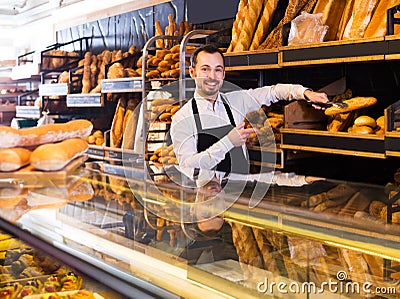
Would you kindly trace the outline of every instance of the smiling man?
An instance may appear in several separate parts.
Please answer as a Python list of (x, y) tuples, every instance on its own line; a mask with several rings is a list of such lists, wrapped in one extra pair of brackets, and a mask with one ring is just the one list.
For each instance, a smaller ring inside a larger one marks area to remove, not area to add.
[(190, 74), (196, 83), (196, 89), (194, 95), (173, 117), (171, 128), (171, 137), (180, 167), (190, 169), (216, 170), (225, 173), (240, 173), (245, 174), (249, 172), (249, 163), (245, 143), (253, 129), (245, 128), (244, 120), (247, 113), (258, 109), (263, 105), (268, 106), (272, 103), (282, 100), (303, 100), (307, 98), (315, 104), (326, 103), (328, 99), (326, 94), (315, 92), (300, 85), (280, 84), (253, 89), (236, 91), (225, 93), (220, 92), (225, 76), (224, 56), (219, 49), (212, 45), (205, 45), (194, 52), (191, 59)]

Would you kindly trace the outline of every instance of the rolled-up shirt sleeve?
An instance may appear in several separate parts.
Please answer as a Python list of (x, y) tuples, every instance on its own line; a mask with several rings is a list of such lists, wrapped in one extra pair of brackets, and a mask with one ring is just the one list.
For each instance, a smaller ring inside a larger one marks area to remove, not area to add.
[(216, 165), (224, 159), (226, 154), (234, 147), (227, 135), (206, 150), (198, 153), (197, 150), (197, 132), (194, 121), (193, 115), (184, 109), (181, 110), (175, 114), (172, 121), (171, 130), (171, 138), (174, 145), (174, 151), (180, 166), (186, 168), (213, 169)]

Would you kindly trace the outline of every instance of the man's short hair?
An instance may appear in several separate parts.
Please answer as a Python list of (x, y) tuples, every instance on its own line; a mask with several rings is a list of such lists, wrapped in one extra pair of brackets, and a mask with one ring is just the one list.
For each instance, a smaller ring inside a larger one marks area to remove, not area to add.
[(197, 62), (197, 57), (200, 52), (205, 52), (211, 54), (215, 53), (219, 53), (221, 56), (223, 60), (223, 65), (225, 68), (225, 63), (224, 56), (221, 50), (217, 47), (211, 44), (207, 44), (196, 49), (192, 55), (191, 58), (191, 66), (194, 68)]

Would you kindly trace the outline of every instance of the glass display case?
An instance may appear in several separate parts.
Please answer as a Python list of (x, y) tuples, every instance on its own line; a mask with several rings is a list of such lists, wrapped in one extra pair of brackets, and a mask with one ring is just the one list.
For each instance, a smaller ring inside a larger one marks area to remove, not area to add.
[[(321, 180), (295, 187), (273, 184), (266, 189), (262, 181), (230, 179), (221, 182), (213, 180), (201, 187), (186, 185), (178, 186), (177, 181), (131, 179), (105, 173), (102, 168), (96, 169), (91, 162), (90, 167), (80, 168), (62, 181), (43, 180), (31, 187), (22, 180), (2, 180), (1, 193), (0, 228), (12, 234), (91, 278), (121, 294), (123, 298), (146, 297), (179, 298), (256, 298), (263, 297), (314, 298), (322, 296), (329, 298), (357, 298), (361, 297), (396, 298), (400, 288), (400, 236), (397, 186), (390, 184), (386, 186), (327, 180)], [(258, 187), (266, 191), (260, 201), (252, 202), (253, 194)]]

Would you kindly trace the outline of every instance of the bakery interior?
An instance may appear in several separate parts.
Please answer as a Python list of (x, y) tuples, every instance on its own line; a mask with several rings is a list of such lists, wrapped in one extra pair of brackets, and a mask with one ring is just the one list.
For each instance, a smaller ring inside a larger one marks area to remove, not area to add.
[[(320, 298), (399, 298), (400, 290), (400, 159), (400, 0), (233, 0), (222, 4), (217, 1), (173, 0), (100, 1), (84, 0), (0, 0), (0, 220), (0, 298)], [(323, 178), (312, 183), (293, 186), (259, 180), (225, 181), (222, 189), (197, 187), (177, 170), (177, 159), (168, 134), (173, 116), (193, 94), (193, 83), (188, 74), (189, 57), (198, 46), (213, 43), (224, 52), (227, 88), (247, 89), (280, 83), (301, 84), (313, 90), (326, 92), (333, 103), (346, 103), (346, 108), (315, 109), (304, 101), (278, 102), (246, 114), (246, 124), (257, 132), (246, 142), (252, 174), (272, 172)], [(199, 220), (204, 210), (208, 216)]]

